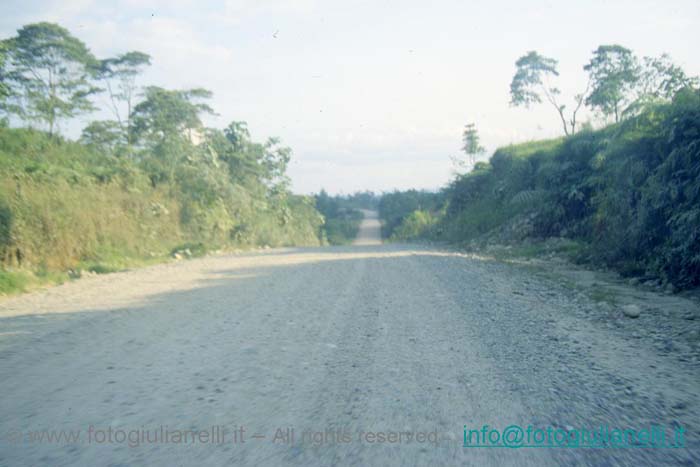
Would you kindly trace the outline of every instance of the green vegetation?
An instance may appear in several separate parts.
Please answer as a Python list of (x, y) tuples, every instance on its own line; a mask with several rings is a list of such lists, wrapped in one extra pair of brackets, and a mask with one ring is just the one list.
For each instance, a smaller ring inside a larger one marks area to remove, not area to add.
[(91, 83), (90, 70), (96, 65), (96, 60), (84, 43), (70, 34), (65, 28), (55, 24), (43, 22), (24, 26), (18, 32), (17, 36), (3, 41), (8, 58), (7, 63), (8, 72), (1, 74), (9, 87), (9, 95), (14, 101), (7, 109), (24, 119), (45, 123), (48, 127), (49, 135), (53, 133), (60, 120), (72, 117), (95, 109), (89, 97), (100, 90)]
[[(700, 94), (697, 77), (690, 77), (667, 56), (637, 58), (630, 50), (618, 45), (602, 45), (595, 50), (589, 63), (582, 68), (588, 73), (588, 85), (584, 93), (575, 96), (573, 109), (567, 117), (566, 106), (560, 103), (560, 91), (551, 81), (558, 76), (558, 61), (531, 51), (516, 61), (516, 72), (510, 85), (511, 105), (526, 107), (546, 101), (557, 109), (566, 137), (520, 144), (497, 149), (488, 162), (475, 162), (471, 171), (458, 176), (439, 193), (410, 191), (385, 194), (379, 202), (385, 237), (396, 240), (432, 239), (477, 247), (487, 245), (495, 255), (520, 255), (563, 254), (574, 260), (615, 268), (623, 275), (662, 280), (682, 289), (700, 286)], [(590, 122), (577, 127), (577, 114), (584, 104), (606, 120), (611, 116), (615, 123), (594, 131)], [(475, 125), (470, 123), (464, 133), (464, 153), (470, 158), (482, 151)]]
[[(570, 250), (579, 260), (615, 268), (624, 275), (659, 278), (681, 289), (700, 286), (700, 90), (685, 89), (676, 93), (673, 102), (646, 107), (638, 115), (596, 131), (582, 131), (573, 136), (554, 140), (533, 142), (502, 148), (495, 152), (488, 163), (478, 162), (473, 171), (456, 178), (443, 192), (437, 194), (410, 192), (388, 194), (382, 199), (380, 213), (387, 229), (384, 235), (398, 239), (432, 238), (463, 244), (483, 241), (519, 245), (529, 241), (563, 237), (576, 241)], [(431, 200), (430, 206), (420, 205), (419, 199)], [(419, 216), (415, 210), (428, 210)]]
[[(34, 286), (78, 277), (84, 272), (107, 273), (172, 257), (185, 258), (203, 255), (207, 250), (238, 246), (320, 245), (319, 233), (323, 220), (310, 197), (292, 195), (285, 172), (292, 152), (273, 137), (261, 144), (252, 140), (244, 122), (233, 122), (223, 130), (203, 127), (201, 115), (214, 112), (206, 102), (212, 95), (205, 89), (171, 90), (150, 86), (139, 92), (135, 82), (141, 70), (151, 62), (147, 55), (134, 51), (104, 60), (95, 59), (85, 45), (57, 24), (39, 23), (23, 27), (14, 38), (0, 42), (0, 108), (15, 121), (39, 125), (47, 130), (8, 127), (8, 118), (0, 129), (0, 294), (21, 291)], [(78, 143), (59, 136), (60, 122), (94, 109), (93, 96), (106, 91), (116, 120), (93, 121), (84, 130)]]
[[(208, 142), (195, 146), (183, 140), (167, 154), (141, 150), (137, 159), (103, 155), (86, 145), (55, 138), (37, 130), (0, 129), (0, 257), (5, 270), (52, 271), (84, 270), (100, 273), (123, 269), (161, 259), (180, 250), (190, 250), (184, 257), (201, 255), (206, 248), (221, 248), (232, 245), (248, 246), (265, 245), (315, 245), (321, 243), (317, 234), (322, 218), (314, 208), (312, 199), (293, 195), (254, 177), (236, 174)], [(246, 142), (249, 147), (244, 153), (229, 153), (254, 164), (247, 152), (262, 149), (256, 143)], [(23, 288), (9, 284), (3, 290)]]
[(5, 271), (0, 269), (0, 293), (7, 293), (22, 292), (28, 289), (27, 287), (31, 280), (31, 276), (25, 272)]
[[(567, 238), (563, 250), (581, 260), (614, 267), (627, 275), (658, 277), (680, 288), (700, 286), (700, 98), (696, 78), (689, 77), (666, 56), (639, 58), (620, 45), (601, 45), (582, 69), (589, 75), (586, 91), (575, 96), (572, 110), (560, 102), (560, 90), (550, 82), (558, 76), (557, 61), (532, 51), (519, 58), (510, 88), (511, 104), (525, 107), (547, 101), (556, 109), (566, 136), (559, 139), (532, 142), (498, 149), (488, 162), (475, 162), (484, 151), (474, 122), (466, 126), (463, 136), (465, 158), (458, 166), (472, 168), (439, 193), (414, 191), (386, 193), (380, 199), (370, 192), (331, 197), (324, 191), (312, 198), (291, 194), (286, 171), (292, 152), (275, 138), (255, 143), (244, 122), (233, 121), (223, 130), (205, 127), (201, 117), (215, 113), (208, 103), (212, 92), (201, 88), (174, 90), (151, 86), (141, 89), (136, 81), (152, 59), (138, 50), (100, 59), (67, 30), (50, 22), (24, 25), (14, 37), (0, 41), (0, 242), (0, 292), (5, 293), (80, 276), (83, 272), (106, 273), (171, 257), (188, 258), (230, 246), (345, 244), (355, 238), (361, 217), (360, 208), (379, 209), (384, 237), (396, 240), (427, 239), (467, 244), (482, 242), (514, 244), (524, 254), (535, 254), (540, 247), (529, 246), (528, 241)], [(76, 142), (60, 136), (61, 123), (96, 109), (94, 98), (105, 93), (114, 119), (89, 122)], [(591, 123), (577, 123), (577, 114), (584, 105), (615, 124), (593, 131)], [(26, 128), (9, 128), (19, 121)]]
[[(424, 191), (409, 190), (404, 192), (385, 193), (380, 199), (378, 208), (379, 216), (382, 221), (382, 236), (394, 240), (406, 240), (429, 236), (428, 226), (431, 226), (444, 200), (444, 195)], [(402, 227), (403, 222), (410, 218), (407, 226)], [(418, 229), (422, 225), (426, 229)]]
[(433, 232), (430, 231), (435, 225), (438, 217), (429, 211), (425, 210), (414, 210), (404, 218), (400, 224), (393, 231), (390, 237), (391, 240), (402, 240), (414, 238), (419, 238)]
[(485, 148), (480, 143), (480, 138), (475, 123), (466, 124), (463, 134), (463, 143), (462, 150), (467, 158), (453, 157), (452, 161), (455, 171), (460, 172), (473, 168), (476, 162), (476, 158), (486, 152)]

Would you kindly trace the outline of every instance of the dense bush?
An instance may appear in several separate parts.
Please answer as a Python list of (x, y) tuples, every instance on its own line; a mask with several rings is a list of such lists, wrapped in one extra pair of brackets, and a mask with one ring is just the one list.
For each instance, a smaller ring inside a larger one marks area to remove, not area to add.
[(432, 234), (431, 230), (436, 222), (436, 218), (430, 211), (416, 210), (411, 213), (402, 220), (401, 224), (396, 227), (393, 231), (391, 237), (392, 240), (406, 240), (419, 238)]
[(382, 220), (382, 236), (386, 238), (390, 238), (405, 219), (413, 213), (417, 211), (434, 211), (440, 208), (444, 199), (444, 195), (425, 191), (409, 190), (404, 192), (395, 191), (391, 193), (385, 193), (381, 198), (379, 202), (379, 215)]

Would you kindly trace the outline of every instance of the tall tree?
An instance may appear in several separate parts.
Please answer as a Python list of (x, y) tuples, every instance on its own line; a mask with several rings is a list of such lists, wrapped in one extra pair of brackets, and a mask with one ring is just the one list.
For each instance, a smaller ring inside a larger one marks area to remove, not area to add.
[(286, 191), (289, 184), (289, 180), (286, 174), (286, 170), (291, 157), (292, 151), (290, 147), (281, 145), (281, 139), (276, 137), (269, 137), (263, 146), (261, 162), (264, 169), (264, 180), (267, 185), (271, 187), (275, 187), (279, 191)]
[(181, 138), (187, 138), (190, 131), (202, 129), (201, 114), (205, 113), (214, 114), (212, 108), (201, 100), (210, 98), (213, 93), (204, 89), (178, 90), (168, 90), (158, 87), (153, 86), (145, 88), (144, 100), (134, 107), (132, 118), (132, 129), (134, 137), (150, 141), (156, 144), (172, 137)]
[(485, 148), (480, 145), (480, 137), (474, 123), (470, 123), (465, 126), (463, 133), (463, 144), (462, 151), (466, 154), (466, 159), (456, 158), (452, 158), (453, 163), (457, 169), (463, 169), (473, 167), (476, 162), (476, 157), (485, 152)]
[(231, 178), (236, 182), (250, 187), (254, 185), (266, 188), (275, 188), (279, 191), (284, 191), (288, 182), (286, 171), (291, 155), (291, 149), (280, 144), (279, 138), (270, 138), (263, 144), (251, 141), (250, 134), (246, 123), (241, 121), (232, 121), (223, 131), (223, 140), (215, 133), (209, 132), (208, 143), (217, 154), (220, 159), (227, 163)]
[(124, 133), (128, 145), (132, 142), (130, 134), (131, 124), (131, 117), (135, 96), (137, 91), (136, 78), (145, 68), (151, 64), (151, 57), (147, 54), (137, 51), (131, 51), (113, 58), (104, 59), (100, 61), (97, 75), (105, 84), (111, 104), (112, 111), (120, 128)]
[(555, 108), (560, 119), (566, 136), (576, 132), (577, 115), (583, 104), (588, 88), (582, 93), (575, 96), (575, 106), (568, 121), (565, 115), (566, 106), (559, 102), (560, 91), (557, 87), (550, 84), (550, 79), (559, 76), (557, 60), (543, 56), (535, 51), (530, 51), (516, 61), (516, 72), (510, 84), (511, 105), (528, 107), (533, 104), (538, 104), (545, 100)]
[(480, 137), (474, 123), (466, 124), (463, 134), (463, 141), (464, 145), (462, 149), (464, 151), (472, 165), (476, 162), (476, 157), (485, 152), (485, 148), (480, 145)]
[(607, 117), (613, 116), (615, 122), (619, 122), (625, 110), (635, 99), (635, 90), (640, 78), (640, 67), (636, 58), (630, 49), (616, 45), (601, 45), (593, 53), (593, 57), (583, 70), (588, 71), (592, 87), (591, 92), (586, 99), (586, 104), (599, 111)]
[(70, 34), (68, 30), (56, 24), (44, 22), (27, 25), (18, 30), (18, 35), (7, 41), (10, 68), (8, 78), (15, 91), (19, 104), (13, 108), (22, 118), (46, 123), (50, 134), (52, 135), (60, 119), (69, 118), (94, 109), (89, 96), (100, 91), (90, 83), (90, 71), (95, 68), (96, 60), (84, 43)]
[(668, 54), (663, 54), (659, 57), (644, 57), (641, 68), (638, 85), (637, 85), (635, 102), (629, 106), (623, 113), (635, 113), (648, 104), (660, 101), (670, 101), (675, 95), (679, 91), (686, 88), (693, 88), (698, 86), (699, 82), (697, 77), (688, 76), (683, 69), (674, 63)]

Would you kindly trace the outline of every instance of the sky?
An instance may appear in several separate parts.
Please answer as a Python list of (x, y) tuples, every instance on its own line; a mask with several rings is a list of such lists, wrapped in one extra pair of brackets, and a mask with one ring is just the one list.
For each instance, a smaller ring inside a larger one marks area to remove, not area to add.
[[(232, 121), (246, 121), (255, 140), (276, 136), (294, 150), (289, 170), (294, 192), (311, 193), (323, 188), (332, 193), (349, 193), (360, 190), (437, 189), (454, 177), (451, 157), (460, 155), (462, 129), (466, 123), (476, 123), (488, 156), (499, 146), (562, 134), (556, 111), (544, 104), (530, 109), (510, 107), (509, 87), (517, 59), (532, 49), (560, 61), (558, 85), (567, 104), (585, 87), (586, 76), (582, 68), (598, 45), (620, 43), (641, 56), (655, 56), (666, 52), (691, 75), (700, 75), (700, 0), (556, 0), (423, 1), (285, 0), (106, 0), (0, 0), (0, 38), (11, 37), (22, 25), (43, 20), (59, 23), (88, 45), (99, 59), (136, 49), (152, 55), (153, 64), (140, 79), (140, 84), (180, 89), (204, 86), (215, 93), (211, 102), (218, 115), (205, 120), (206, 125), (222, 128)], [(102, 117), (90, 114), (64, 128), (66, 135), (75, 137), (88, 120)], [(597, 116), (585, 113), (584, 118), (602, 124)]]

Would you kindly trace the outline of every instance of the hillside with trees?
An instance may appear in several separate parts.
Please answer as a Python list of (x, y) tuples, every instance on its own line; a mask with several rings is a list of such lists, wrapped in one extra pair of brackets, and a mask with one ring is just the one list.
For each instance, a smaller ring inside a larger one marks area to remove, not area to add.
[[(150, 56), (135, 50), (104, 59), (96, 58), (86, 45), (61, 26), (47, 22), (23, 26), (15, 36), (0, 42), (0, 275), (0, 293), (24, 289), (32, 284), (75, 277), (86, 271), (108, 272), (173, 256), (178, 258), (203, 254), (206, 250), (237, 246), (320, 245), (323, 218), (315, 208), (313, 197), (292, 195), (286, 171), (292, 152), (276, 138), (253, 142), (245, 122), (233, 121), (224, 129), (206, 128), (201, 117), (214, 112), (208, 103), (212, 93), (204, 89), (177, 90), (138, 85), (141, 72), (152, 63)], [(105, 99), (113, 119), (93, 121), (84, 128), (78, 141), (72, 141), (60, 133), (69, 120), (98, 110), (97, 97)]]
[[(380, 209), (386, 236), (397, 240), (424, 239), (444, 241), (473, 248), (496, 244), (533, 247), (545, 242), (577, 261), (613, 268), (623, 275), (673, 290), (700, 287), (700, 95), (697, 78), (687, 76), (668, 56), (638, 58), (629, 50), (616, 44), (597, 47), (590, 62), (583, 67), (588, 76), (588, 89), (574, 97), (570, 113), (561, 101), (561, 93), (552, 81), (558, 74), (556, 61), (532, 51), (519, 59), (511, 86), (512, 105), (527, 106), (545, 102), (557, 111), (565, 135), (557, 139), (531, 142), (500, 148), (487, 161), (470, 164), (471, 170), (461, 174), (439, 193), (401, 192), (383, 196)], [(577, 116), (584, 105), (604, 124), (595, 130), (591, 122), (581, 125)], [(473, 157), (474, 147), (464, 147), (467, 157)]]

